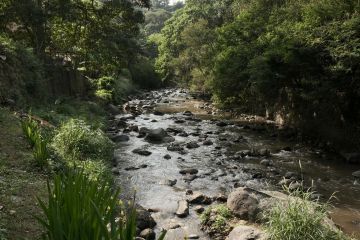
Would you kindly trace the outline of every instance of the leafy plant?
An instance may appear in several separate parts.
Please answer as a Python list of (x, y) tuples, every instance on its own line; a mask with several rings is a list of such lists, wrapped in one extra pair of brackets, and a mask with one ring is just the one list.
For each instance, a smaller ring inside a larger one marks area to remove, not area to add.
[(45, 140), (40, 137), (38, 132), (34, 147), (33, 154), (35, 161), (35, 162), (38, 166), (42, 168), (48, 164), (49, 154), (47, 144), (49, 143)]
[(333, 228), (325, 222), (329, 205), (328, 203), (323, 204), (318, 201), (311, 201), (312, 192), (308, 191), (303, 192), (300, 188), (298, 190), (291, 192), (289, 198), (283, 202), (279, 202), (272, 208), (263, 215), (266, 220), (266, 227), (270, 240), (349, 240), (351, 239), (344, 234), (339, 230)]
[(39, 137), (38, 132), (38, 125), (36, 121), (32, 120), (31, 116), (26, 119), (21, 121), (22, 130), (25, 137), (29, 143), (31, 147), (35, 147), (34, 146), (36, 142), (36, 138)]
[[(48, 182), (48, 201), (45, 202), (39, 199), (39, 202), (44, 214), (44, 218), (37, 218), (40, 223), (45, 227), (46, 232), (42, 239), (55, 240), (80, 240), (84, 239), (109, 240), (134, 240), (136, 233), (136, 210), (131, 206), (129, 213), (119, 219), (118, 215), (120, 208), (120, 202), (118, 198), (119, 193), (118, 189), (114, 190), (110, 187), (110, 183), (104, 180), (92, 181), (83, 172), (77, 171), (70, 171), (63, 175), (58, 175), (54, 177), (53, 188)], [(160, 240), (164, 238), (164, 233), (160, 236)]]
[(99, 129), (94, 129), (88, 125), (82, 120), (75, 119), (71, 119), (64, 123), (57, 132), (52, 142), (52, 146), (57, 153), (62, 157), (67, 160), (107, 160), (111, 159), (113, 152), (113, 144), (103, 131)]
[(40, 131), (40, 129), (36, 121), (32, 120), (30, 116), (28, 119), (22, 121), (21, 123), (23, 132), (25, 137), (28, 141), (30, 145), (33, 149), (33, 155), (35, 160), (35, 164), (41, 168), (42, 168), (48, 164), (49, 154), (47, 144), (48, 146), (48, 141), (44, 139)]

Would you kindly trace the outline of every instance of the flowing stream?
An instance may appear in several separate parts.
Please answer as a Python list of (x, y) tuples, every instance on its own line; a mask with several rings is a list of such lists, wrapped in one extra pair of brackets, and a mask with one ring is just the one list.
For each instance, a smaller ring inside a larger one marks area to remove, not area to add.
[[(301, 175), (308, 186), (312, 186), (325, 200), (335, 193), (336, 198), (332, 202), (334, 206), (331, 215), (335, 223), (348, 233), (360, 239), (360, 186), (350, 174), (360, 167), (345, 164), (341, 160), (298, 142), (292, 138), (282, 138), (273, 131), (266, 130), (266, 126), (259, 124), (250, 124), (245, 122), (256, 118), (233, 119), (225, 114), (210, 114), (209, 109), (210, 104), (204, 101), (194, 99), (187, 91), (178, 89), (168, 89), (146, 93), (138, 99), (134, 99), (127, 104), (130, 110), (141, 112), (135, 115), (121, 114), (115, 117), (125, 121), (129, 125), (151, 129), (163, 128), (175, 139), (175, 143), (185, 146), (183, 151), (170, 151), (166, 148), (172, 143), (150, 143), (140, 136), (138, 131), (124, 131), (131, 138), (127, 141), (117, 143), (117, 149), (115, 153), (119, 173), (117, 180), (122, 189), (124, 197), (130, 199), (136, 191), (136, 200), (140, 205), (153, 211), (152, 215), (156, 222), (156, 231), (178, 223), (179, 227), (168, 231), (167, 239), (184, 239), (185, 236), (198, 235), (200, 239), (210, 239), (200, 228), (199, 216), (195, 213), (193, 207), (190, 207), (190, 214), (185, 218), (180, 218), (175, 215), (179, 200), (185, 199), (187, 190), (199, 191), (209, 196), (228, 195), (236, 186), (247, 186), (255, 189), (282, 190), (278, 183), (290, 172)], [(198, 170), (195, 179), (189, 179), (178, 172), (185, 168), (193, 168)], [(270, 151), (270, 155), (240, 157), (239, 153), (243, 152), (243, 156), (255, 149), (264, 152)], [(148, 157), (134, 153), (133, 150), (140, 148), (152, 152)], [(187, 149), (186, 144), (190, 142), (197, 142), (200, 147)], [(171, 155), (171, 159), (164, 159), (166, 154)], [(270, 160), (266, 162), (259, 163), (264, 159)], [(204, 145), (206, 139), (208, 144)]]

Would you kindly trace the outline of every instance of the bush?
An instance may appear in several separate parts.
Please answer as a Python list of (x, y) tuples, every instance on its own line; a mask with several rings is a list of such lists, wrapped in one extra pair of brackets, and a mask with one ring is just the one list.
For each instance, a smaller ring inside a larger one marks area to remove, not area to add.
[(317, 201), (315, 202), (311, 201), (311, 197), (312, 193), (308, 192), (301, 192), (301, 190), (296, 190), (295, 192), (291, 193), (289, 198), (284, 202), (280, 202), (263, 215), (266, 220), (266, 225), (267, 231), (271, 240), (317, 240), (350, 240), (350, 238), (346, 237), (340, 230), (334, 229), (325, 223), (325, 219), (327, 216), (327, 208), (328, 204), (322, 204)]
[(71, 119), (64, 123), (57, 132), (53, 140), (52, 145), (54, 149), (60, 156), (66, 160), (111, 160), (113, 153), (113, 144), (103, 131), (99, 129), (93, 129), (82, 120), (75, 119)]
[(102, 100), (106, 102), (109, 102), (120, 103), (125, 96), (133, 90), (133, 86), (131, 80), (127, 77), (127, 73), (122, 73), (121, 75), (114, 77), (116, 76), (104, 76), (97, 79), (93, 80), (93, 84), (95, 89), (95, 96)]

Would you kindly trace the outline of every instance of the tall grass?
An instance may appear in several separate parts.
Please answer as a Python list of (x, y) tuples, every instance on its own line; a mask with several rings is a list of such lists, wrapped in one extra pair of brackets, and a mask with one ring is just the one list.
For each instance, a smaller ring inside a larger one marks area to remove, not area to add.
[(339, 230), (324, 222), (326, 221), (329, 203), (324, 204), (317, 201), (311, 201), (312, 192), (308, 191), (303, 192), (301, 188), (292, 192), (287, 200), (278, 202), (276, 205), (264, 214), (266, 222), (266, 227), (270, 240), (348, 240), (352, 239), (348, 237)]
[[(38, 218), (40, 223), (47, 229), (42, 239), (53, 240), (133, 240), (136, 235), (136, 210), (132, 207), (129, 213), (120, 219), (117, 218), (120, 208), (118, 196), (119, 190), (113, 191), (109, 182), (103, 180), (91, 181), (83, 172), (75, 171), (70, 171), (63, 175), (55, 175), (53, 187), (48, 184), (48, 202), (39, 201), (40, 205), (44, 213), (44, 218)], [(165, 233), (163, 233), (160, 239), (164, 238)]]
[(26, 139), (29, 143), (31, 147), (34, 147), (35, 144), (39, 134), (37, 134), (38, 132), (38, 126), (37, 122), (31, 119), (31, 117), (28, 118), (21, 121), (21, 125), (23, 133)]
[(47, 148), (48, 142), (42, 135), (40, 131), (40, 129), (36, 121), (32, 120), (30, 116), (27, 120), (22, 120), (21, 124), (23, 133), (30, 145), (33, 150), (33, 154), (35, 162), (35, 163), (38, 167), (43, 168), (48, 164), (49, 155), (48, 146)]

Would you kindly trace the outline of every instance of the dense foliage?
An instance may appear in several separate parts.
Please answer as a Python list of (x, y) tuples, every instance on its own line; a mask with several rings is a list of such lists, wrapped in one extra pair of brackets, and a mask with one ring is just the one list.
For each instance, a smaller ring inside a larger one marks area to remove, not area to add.
[(340, 129), (348, 137), (352, 137), (353, 147), (359, 146), (358, 138), (360, 113), (360, 27), (360, 3), (356, 0), (341, 1), (337, 0), (266, 0), (252, 1), (242, 0), (212, 1), (194, 1), (188, 0), (184, 8), (176, 12), (172, 18), (168, 20), (158, 39), (159, 47), (159, 55), (156, 66), (164, 81), (181, 81), (195, 90), (208, 91), (212, 93), (215, 101), (221, 106), (241, 109), (249, 112), (281, 116), (285, 122), (294, 124), (315, 134), (327, 134), (331, 139), (343, 138), (334, 129)]
[[(83, 83), (87, 80), (94, 80), (104, 78), (114, 78), (117, 86), (122, 85), (127, 89), (131, 89), (133, 76), (124, 74), (125, 70), (136, 66), (144, 53), (143, 39), (140, 34), (141, 26), (145, 19), (143, 11), (150, 7), (150, 1), (146, 0), (133, 1), (129, 0), (94, 1), (82, 0), (58, 0), (54, 1), (42, 0), (19, 1), (15, 0), (6, 0), (0, 2), (0, 29), (1, 33), (0, 42), (0, 85), (0, 95), (2, 102), (9, 98), (19, 103), (20, 98), (29, 96), (27, 100), (64, 92), (71, 94), (86, 94), (98, 91), (102, 97), (106, 94), (103, 89), (97, 89), (95, 85)], [(147, 78), (143, 75), (136, 82), (141, 88), (143, 83), (147, 86)], [(110, 98), (115, 101), (119, 99), (118, 92), (114, 90)], [(56, 91), (56, 88), (62, 88), (67, 91)], [(80, 85), (81, 91), (74, 86)]]

